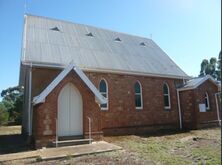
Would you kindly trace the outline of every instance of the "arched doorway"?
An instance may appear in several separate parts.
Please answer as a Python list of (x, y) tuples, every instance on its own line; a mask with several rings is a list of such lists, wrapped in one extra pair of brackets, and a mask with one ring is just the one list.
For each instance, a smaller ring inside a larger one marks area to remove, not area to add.
[(58, 99), (58, 136), (71, 136), (82, 135), (83, 133), (83, 114), (82, 97), (79, 91), (72, 83), (67, 83), (60, 92)]

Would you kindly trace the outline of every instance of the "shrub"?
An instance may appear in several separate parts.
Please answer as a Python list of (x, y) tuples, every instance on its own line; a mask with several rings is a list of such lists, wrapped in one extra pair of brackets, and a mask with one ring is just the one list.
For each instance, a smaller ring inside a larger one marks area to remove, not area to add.
[(4, 104), (0, 102), (0, 125), (4, 125), (8, 123), (9, 113), (8, 113), (6, 108)]

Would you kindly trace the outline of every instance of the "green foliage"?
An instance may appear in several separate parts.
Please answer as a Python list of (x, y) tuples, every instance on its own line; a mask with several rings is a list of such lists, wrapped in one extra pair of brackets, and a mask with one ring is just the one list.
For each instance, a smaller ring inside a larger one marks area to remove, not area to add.
[(4, 104), (0, 102), (0, 125), (3, 125), (7, 123), (8, 122), (9, 114), (7, 111), (7, 110)]
[(218, 80), (221, 80), (221, 50), (218, 57), (217, 66), (217, 70)]
[(42, 157), (41, 156), (37, 156), (36, 158), (36, 162), (41, 162), (42, 161)]
[[(153, 162), (152, 164), (177, 165), (186, 165), (191, 164), (195, 165), (198, 164), (221, 165), (221, 132), (220, 128), (210, 128), (212, 129), (207, 129), (191, 131), (182, 133), (182, 132), (175, 133), (170, 135), (154, 136), (127, 136), (111, 137), (115, 140), (110, 141), (124, 148), (123, 149), (135, 154), (136, 158), (134, 159), (147, 160), (152, 160)], [(199, 137), (199, 140), (194, 141), (193, 138), (195, 137)]]
[(217, 59), (213, 57), (209, 60), (205, 59), (201, 62), (201, 68), (199, 76), (200, 77), (207, 75), (210, 75), (217, 80), (221, 80), (221, 64), (220, 66), (221, 60), (221, 51), (218, 58), (218, 61)]
[(66, 155), (65, 159), (67, 160), (71, 160), (72, 156), (73, 155), (67, 154), (69, 155)]
[[(4, 122), (12, 122), (17, 124), (21, 124), (21, 122), (22, 116), (21, 118), (22, 112), (23, 94), (23, 90), (21, 87), (17, 86), (15, 87), (11, 87), (7, 89), (2, 91), (1, 93), (1, 97), (3, 97), (2, 102), (0, 102), (1, 107), (0, 108), (4, 109), (4, 111), (2, 110), (0, 110), (1, 111), (0, 113), (4, 119)], [(1, 122), (0, 125), (2, 124)], [(5, 121), (6, 120), (8, 121)]]

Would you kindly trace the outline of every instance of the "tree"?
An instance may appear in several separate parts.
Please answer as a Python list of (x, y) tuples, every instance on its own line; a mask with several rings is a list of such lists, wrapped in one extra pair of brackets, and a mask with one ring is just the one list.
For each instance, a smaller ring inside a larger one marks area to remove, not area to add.
[(198, 76), (202, 76), (206, 75), (206, 71), (209, 64), (207, 59), (204, 59), (201, 64), (201, 68), (200, 75)]
[(0, 102), (0, 125), (3, 125), (7, 123), (8, 121), (9, 114), (8, 113), (6, 108), (4, 104)]
[(15, 122), (20, 125), (22, 117), (22, 112), (23, 94), (23, 88), (17, 86), (15, 87), (11, 87), (7, 89), (2, 91), (1, 93), (1, 97), (3, 97), (1, 104), (4, 105), (5, 108), (8, 114), (8, 121), (11, 122)]
[(218, 80), (221, 80), (221, 50), (218, 57), (217, 66), (217, 70)]
[[(221, 59), (219, 58), (217, 62), (217, 59), (213, 57), (208, 61), (207, 59), (204, 59), (201, 64), (201, 68), (199, 76), (200, 77), (207, 75), (211, 75), (214, 78), (218, 80), (220, 80), (221, 79), (220, 72), (218, 68), (218, 67), (220, 68), (219, 64), (218, 66), (218, 61)], [(220, 58), (220, 55), (219, 56)]]

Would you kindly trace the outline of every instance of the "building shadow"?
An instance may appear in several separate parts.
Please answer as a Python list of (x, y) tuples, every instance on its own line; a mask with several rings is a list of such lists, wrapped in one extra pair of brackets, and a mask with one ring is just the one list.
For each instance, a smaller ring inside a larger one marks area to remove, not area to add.
[(143, 138), (153, 137), (157, 137), (166, 136), (178, 134), (189, 133), (191, 130), (186, 129), (182, 130), (174, 130), (176, 129), (172, 130), (168, 130), (164, 129), (163, 130), (159, 130), (147, 133), (148, 134), (141, 134), (137, 135)]
[(0, 135), (0, 154), (16, 153), (19, 152), (28, 151), (33, 150), (32, 147), (29, 146), (26, 142), (26, 138), (20, 134), (11, 134), (7, 135)]

